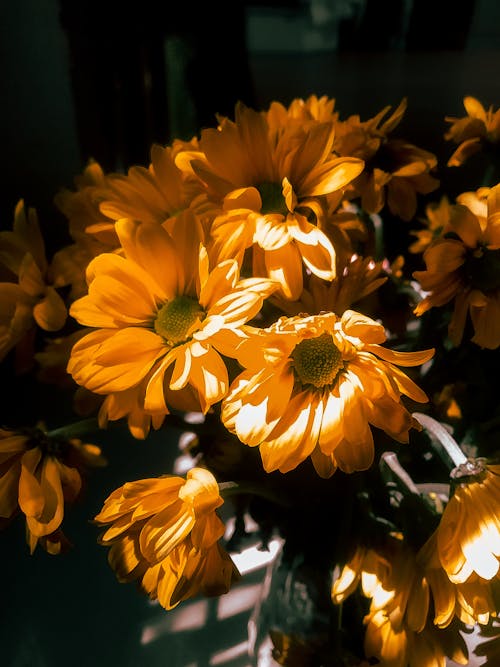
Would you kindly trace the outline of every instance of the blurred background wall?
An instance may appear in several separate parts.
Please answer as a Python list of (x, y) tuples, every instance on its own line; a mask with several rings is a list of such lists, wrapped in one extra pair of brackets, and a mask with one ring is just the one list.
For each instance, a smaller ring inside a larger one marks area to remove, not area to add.
[[(451, 152), (443, 140), (445, 115), (463, 115), (463, 95), (474, 95), (487, 105), (500, 106), (500, 4), (494, 0), (302, 0), (203, 3), (142, 1), (131, 5), (115, 0), (0, 0), (0, 228), (11, 229), (13, 208), (20, 197), (37, 209), (49, 239), (55, 244), (65, 236), (65, 227), (52, 203), (60, 187), (69, 187), (91, 157), (99, 161), (105, 170), (123, 170), (134, 164), (148, 164), (151, 142), (168, 143), (175, 137), (189, 138), (204, 126), (215, 124), (215, 113), (231, 114), (238, 99), (262, 109), (275, 99), (285, 102), (312, 94), (333, 96), (342, 118), (357, 112), (365, 120), (387, 105), (396, 106), (405, 95), (409, 106), (399, 129), (403, 137), (446, 158)], [(221, 625), (216, 607), (212, 603), (199, 625), (182, 634), (175, 620), (127, 587), (119, 586), (110, 571), (88, 518), (96, 514), (109, 490), (129, 479), (155, 474), (166, 462), (145, 456), (129, 442), (105, 442), (107, 453), (126, 462), (118, 471), (112, 466), (97, 475), (85, 505), (77, 506), (68, 517), (68, 532), (77, 539), (77, 548), (64, 560), (55, 560), (43, 552), (28, 556), (21, 523), (0, 535), (3, 571), (0, 640), (5, 667), (49, 667), (122, 665), (132, 667), (199, 667), (218, 664), (233, 667), (247, 664), (236, 660), (207, 661), (222, 636), (228, 644), (245, 641), (246, 608), (226, 614)]]
[(462, 97), (467, 94), (478, 96), (486, 104), (500, 105), (498, 70), (500, 63), (500, 4), (493, 0), (462, 0), (459, 6), (452, 0), (264, 0), (205, 3), (143, 1), (129, 4), (113, 0), (19, 0), (0, 3), (0, 113), (1, 169), (0, 226), (10, 228), (14, 205), (21, 196), (55, 228), (62, 223), (52, 208), (52, 196), (62, 186), (72, 186), (73, 178), (92, 156), (107, 170), (123, 170), (134, 164), (147, 164), (151, 142), (167, 143), (174, 137), (189, 138), (204, 126), (215, 124), (215, 113), (231, 114), (238, 99), (262, 108), (275, 98), (285, 102), (314, 93), (333, 97), (342, 116), (357, 112), (366, 119), (387, 105), (397, 105), (403, 96), (408, 96), (408, 109), (400, 130), (411, 128), (411, 140), (439, 151), (446, 115), (463, 114)]

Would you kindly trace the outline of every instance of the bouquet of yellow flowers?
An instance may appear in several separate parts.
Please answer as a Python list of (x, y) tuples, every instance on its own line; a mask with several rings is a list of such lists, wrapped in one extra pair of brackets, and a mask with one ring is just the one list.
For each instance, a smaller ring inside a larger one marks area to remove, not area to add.
[[(500, 602), (500, 412), (497, 385), (500, 337), (500, 111), (487, 110), (473, 97), (464, 98), (465, 117), (449, 119), (444, 139), (457, 145), (447, 164), (439, 165), (435, 154), (395, 135), (408, 101), (364, 121), (358, 115), (342, 119), (332, 98), (313, 96), (286, 104), (275, 101), (262, 112), (237, 103), (234, 118), (219, 116), (195, 138), (152, 146), (149, 166), (131, 166), (126, 173), (107, 173), (92, 159), (71, 188), (61, 190), (53, 201), (67, 221), (68, 242), (49, 256), (35, 210), (19, 200), (11, 231), (0, 232), (0, 358), (6, 371), (32, 381), (45, 402), (43, 419), (0, 425), (0, 513), (3, 527), (23, 519), (30, 553), (38, 547), (62, 558), (71, 545), (63, 521), (93, 468), (108, 463), (100, 435), (123, 423), (119, 436), (141, 441), (175, 430), (184, 446), (183, 470), (158, 470), (158, 476), (132, 480), (108, 490), (101, 511), (91, 519), (119, 582), (132, 582), (167, 611), (195, 596), (223, 596), (242, 577), (232, 557), (249, 541), (246, 516), (254, 522), (253, 540), (265, 551), (274, 535), (283, 541), (268, 591), (254, 615), (253, 648), (255, 664), (262, 658), (259, 641), (268, 636), (268, 657), (283, 665), (444, 667), (448, 658), (466, 666), (471, 658), (464, 637), (471, 628), (494, 630)], [(473, 164), (468, 191), (453, 192), (442, 187), (442, 175), (464, 167)], [(492, 660), (499, 654), (498, 641), (477, 648)]]

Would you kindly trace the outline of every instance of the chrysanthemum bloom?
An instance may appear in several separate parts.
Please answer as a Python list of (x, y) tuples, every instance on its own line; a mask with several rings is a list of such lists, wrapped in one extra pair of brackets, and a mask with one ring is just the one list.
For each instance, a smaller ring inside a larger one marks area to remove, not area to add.
[(277, 101), (273, 101), (265, 113), (269, 126), (273, 129), (277, 129), (293, 122), (301, 123), (314, 122), (323, 122), (336, 121), (338, 118), (338, 113), (334, 111), (335, 99), (324, 96), (319, 97), (315, 95), (311, 95), (305, 99), (301, 98), (294, 98), (288, 107)]
[[(226, 344), (228, 336), (249, 320), (259, 312), (264, 299), (277, 287), (276, 283), (262, 278), (239, 280), (239, 265), (234, 259), (222, 262), (210, 270), (206, 250), (200, 242), (203, 236), (199, 220), (187, 211), (176, 218), (172, 236), (159, 224), (120, 219), (115, 225), (124, 255), (102, 254), (88, 266), (89, 293), (74, 303), (69, 311), (82, 325), (97, 328), (74, 345), (67, 368), (77, 383), (98, 394), (113, 396), (114, 406), (108, 405), (100, 419), (113, 418), (125, 412), (132, 415), (131, 430), (136, 437), (145, 437), (151, 420), (155, 428), (159, 428), (172, 403), (177, 407), (174, 394), (188, 387), (197, 398), (199, 410), (205, 412), (225, 395), (228, 385), (227, 368), (216, 346)], [(194, 409), (190, 403), (185, 409)]]
[(100, 211), (100, 204), (106, 197), (108, 192), (109, 176), (104, 173), (99, 163), (94, 160), (90, 160), (82, 172), (74, 178), (75, 189), (64, 188), (59, 191), (54, 199), (55, 204), (68, 220), (68, 230), (71, 237), (80, 248), (85, 249), (93, 256), (105, 251), (114, 250), (118, 245), (118, 240), (110, 218)]
[(59, 191), (54, 199), (56, 205), (68, 220), (68, 232), (74, 242), (61, 248), (52, 256), (51, 269), (55, 287), (71, 287), (68, 298), (73, 301), (87, 293), (87, 286), (85, 275), (86, 268), (92, 259), (103, 252), (115, 251), (119, 243), (114, 228), (114, 222), (100, 212), (99, 205), (106, 193), (107, 176), (96, 161), (90, 160), (82, 173), (74, 178), (75, 190), (65, 188)]
[(65, 503), (73, 502), (80, 493), (82, 482), (81, 473), (89, 466), (100, 466), (106, 464), (99, 448), (92, 444), (86, 444), (76, 438), (66, 438), (51, 434), (41, 428), (16, 430), (0, 429), (0, 516), (6, 519), (12, 519), (19, 510), (26, 516), (27, 540), (32, 554), (39, 542), (49, 553), (58, 553), (65, 540), (60, 528), (63, 520)]
[[(422, 546), (417, 555), (417, 563), (424, 571), (433, 599), (434, 624), (441, 628), (447, 627), (456, 616), (462, 623), (470, 625), (480, 624), (485, 625), (496, 615), (500, 602), (500, 576), (487, 580), (472, 572), (465, 582), (452, 582), (440, 561), (437, 538), (438, 531), (434, 531), (426, 543)], [(454, 535), (453, 540), (457, 539)]]
[(279, 281), (286, 298), (296, 299), (301, 293), (304, 266), (320, 277), (331, 280), (335, 275), (335, 251), (329, 239), (309, 218), (316, 220), (323, 212), (321, 197), (344, 187), (363, 170), (363, 160), (349, 156), (340, 158), (332, 153), (334, 122), (290, 123), (273, 129), (264, 114), (237, 104), (234, 122), (223, 117), (218, 128), (207, 128), (202, 131), (199, 144), (206, 159), (192, 161), (192, 168), (206, 185), (208, 196), (223, 212), (215, 218), (211, 230), (215, 251), (222, 259), (233, 258), (241, 259), (247, 248), (252, 248), (258, 262), (268, 276)]
[[(413, 276), (428, 294), (413, 311), (419, 316), (433, 307), (440, 307), (454, 300), (454, 308), (448, 331), (451, 341), (455, 346), (461, 343), (468, 313), (471, 318), (474, 331), (473, 342), (488, 349), (496, 349), (500, 344), (500, 184), (489, 190), (487, 198), (487, 217), (474, 213), (470, 198), (463, 200), (469, 205), (457, 204), (451, 208), (448, 233), (432, 242), (423, 255), (427, 270), (413, 272)], [(479, 208), (481, 202), (475, 201)]]
[(465, 665), (467, 661), (467, 654), (463, 641), (455, 630), (450, 627), (446, 632), (434, 629), (429, 615), (432, 608), (429, 587), (423, 568), (414, 551), (400, 538), (391, 536), (380, 550), (359, 546), (332, 586), (332, 601), (336, 604), (343, 602), (361, 584), (362, 593), (370, 599), (370, 608), (364, 622), (367, 627), (365, 637), (365, 653), (367, 657), (376, 657), (385, 665), (397, 667), (445, 667), (447, 656)]
[(95, 518), (96, 524), (108, 527), (100, 538), (100, 543), (110, 547), (108, 559), (120, 582), (139, 581), (142, 588), (152, 599), (157, 599), (166, 610), (171, 609), (184, 600), (197, 595), (220, 595), (228, 591), (233, 581), (239, 577), (236, 566), (219, 542), (226, 529), (215, 510), (223, 504), (216, 479), (207, 469), (193, 468), (187, 474), (186, 479), (172, 475), (129, 482), (113, 492), (105, 501), (103, 509)]
[(474, 459), (457, 467), (452, 474), (454, 478), (455, 488), (443, 513), (437, 532), (437, 545), (440, 562), (453, 583), (465, 583), (473, 572), (487, 581), (498, 575), (500, 566), (500, 465), (490, 465), (483, 459)]
[(464, 640), (460, 633), (459, 628), (450, 626), (443, 629), (439, 629), (430, 624), (420, 631), (416, 632), (404, 624), (397, 629), (394, 625), (391, 618), (382, 609), (368, 614), (365, 618), (366, 630), (364, 644), (365, 654), (370, 658), (376, 658), (382, 667), (446, 667), (449, 663), (448, 658), (459, 664), (467, 665), (469, 661), (468, 650)]
[(479, 100), (471, 96), (465, 96), (463, 102), (467, 115), (461, 118), (451, 117), (445, 117), (445, 121), (451, 124), (444, 136), (445, 140), (449, 140), (459, 145), (447, 162), (448, 166), (460, 166), (471, 156), (481, 150), (488, 143), (497, 144), (500, 140), (500, 109), (494, 111), (491, 105), (487, 111)]
[(186, 163), (185, 156), (181, 156), (177, 162), (178, 154), (200, 155), (197, 139), (190, 142), (177, 141), (167, 147), (154, 144), (151, 148), (151, 161), (148, 167), (136, 166), (131, 167), (126, 174), (113, 173), (108, 176), (105, 193), (99, 206), (100, 212), (110, 218), (114, 228), (113, 222), (121, 218), (130, 218), (146, 222), (162, 224), (189, 207), (204, 223), (206, 218), (211, 219), (215, 213), (204, 195), (204, 188)]
[[(65, 303), (52, 284), (45, 252), (45, 246), (35, 210), (30, 208), (26, 214), (24, 203), (21, 199), (16, 206), (13, 230), (0, 232), (0, 261), (12, 276), (12, 282), (0, 282), (0, 361), (10, 350), (28, 340), (38, 326), (45, 331), (57, 331), (63, 327), (66, 321), (67, 313)], [(21, 365), (28, 366), (32, 361), (32, 352), (28, 345), (25, 351), (25, 359), (21, 360)]]
[(451, 205), (447, 196), (443, 195), (438, 203), (431, 203), (427, 205), (425, 210), (426, 218), (423, 222), (425, 224), (425, 228), (410, 233), (418, 239), (409, 246), (408, 250), (413, 253), (421, 253), (437, 238), (441, 237), (448, 231), (451, 209)]
[(363, 159), (366, 164), (365, 170), (349, 186), (347, 194), (350, 198), (361, 197), (361, 208), (369, 214), (380, 212), (387, 202), (390, 212), (408, 222), (414, 217), (417, 207), (417, 194), (427, 194), (438, 188), (439, 182), (431, 173), (437, 167), (437, 159), (435, 155), (404, 140), (387, 137), (400, 122), (406, 110), (407, 102), (404, 98), (399, 106), (387, 119), (383, 121), (391, 107), (386, 107), (371, 119), (362, 122), (358, 116), (351, 116), (345, 121), (337, 121), (334, 149), (339, 155), (351, 155)]
[(275, 294), (271, 296), (270, 300), (278, 305), (283, 312), (289, 316), (298, 315), (302, 313), (317, 314), (323, 311), (330, 311), (341, 315), (354, 304), (375, 291), (387, 281), (387, 276), (382, 274), (382, 262), (374, 262), (372, 258), (352, 255), (350, 261), (344, 265), (341, 273), (332, 281), (325, 281), (311, 274), (307, 276), (302, 294), (297, 301), (286, 300)]
[(380, 346), (386, 339), (384, 326), (361, 314), (348, 309), (341, 318), (331, 312), (307, 317), (282, 317), (268, 329), (258, 330), (242, 343), (238, 351), (238, 360), (245, 369), (233, 382), (227, 396), (223, 401), (221, 415), (224, 425), (243, 442), (251, 446), (259, 446), (265, 471), (289, 472), (310, 455), (318, 474), (329, 478), (339, 466), (345, 472), (368, 469), (373, 462), (374, 448), (371, 426), (377, 426), (399, 442), (407, 442), (410, 428), (420, 426), (400, 401), (403, 394), (421, 403), (428, 400), (424, 392), (395, 365), (416, 366), (430, 359), (434, 351), (398, 352)]

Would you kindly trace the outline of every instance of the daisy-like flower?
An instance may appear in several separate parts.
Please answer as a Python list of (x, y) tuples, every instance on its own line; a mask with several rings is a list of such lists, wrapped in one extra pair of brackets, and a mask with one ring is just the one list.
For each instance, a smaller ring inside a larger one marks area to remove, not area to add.
[(315, 95), (311, 95), (307, 98), (294, 98), (288, 107), (277, 101), (272, 102), (265, 114), (270, 127), (274, 129), (277, 129), (291, 123), (323, 122), (336, 121), (338, 118), (338, 113), (334, 111), (335, 103), (335, 99), (325, 96), (319, 97)]
[(102, 252), (115, 249), (118, 245), (118, 240), (114, 229), (112, 220), (100, 210), (100, 204), (106, 197), (109, 190), (109, 176), (104, 173), (99, 163), (94, 160), (90, 160), (81, 174), (74, 178), (75, 190), (64, 188), (59, 191), (54, 199), (56, 205), (68, 220), (68, 230), (71, 237), (80, 248), (85, 248), (92, 257)]
[(357, 302), (375, 291), (388, 280), (387, 275), (382, 275), (382, 262), (375, 262), (370, 258), (352, 255), (350, 261), (344, 265), (342, 272), (333, 281), (325, 281), (311, 274), (307, 279), (306, 284), (299, 300), (295, 301), (288, 301), (275, 294), (269, 300), (277, 304), (284, 313), (290, 316), (297, 315), (301, 313), (317, 314), (323, 311), (330, 311), (341, 315)]
[(310, 219), (316, 222), (323, 214), (323, 205), (319, 198), (343, 188), (363, 171), (363, 160), (352, 157), (338, 157), (332, 153), (334, 130), (334, 122), (292, 123), (276, 126), (271, 125), (265, 114), (237, 104), (234, 121), (222, 117), (218, 129), (208, 128), (202, 131), (199, 143), (204, 159), (192, 160), (192, 168), (207, 187), (208, 196), (223, 212), (215, 218), (211, 228), (214, 250), (222, 259), (233, 258), (241, 259), (247, 248), (252, 248), (259, 267), (263, 266), (264, 274), (279, 281), (286, 298), (297, 299), (302, 289), (302, 278), (304, 266), (320, 277), (331, 280), (335, 275), (335, 250), (330, 240)]
[(370, 599), (370, 609), (364, 620), (366, 630), (364, 647), (367, 658), (376, 657), (384, 665), (395, 667), (445, 667), (447, 656), (462, 664), (467, 664), (467, 653), (465, 645), (457, 631), (448, 624), (437, 631), (429, 617), (431, 606), (430, 590), (422, 565), (418, 560), (415, 553), (400, 536), (390, 535), (380, 548), (358, 547), (332, 586), (332, 602), (340, 605), (360, 584), (363, 595)]
[(468, 650), (463, 638), (460, 634), (458, 628), (450, 627), (443, 629), (438, 629), (431, 625), (426, 626), (421, 632), (416, 632), (405, 626), (396, 629), (391, 618), (382, 609), (367, 615), (364, 620), (366, 627), (364, 646), (365, 654), (371, 658), (376, 658), (381, 666), (388, 667), (446, 667), (449, 663), (448, 658), (461, 665), (467, 665), (469, 661)]
[(113, 222), (121, 218), (128, 218), (160, 224), (179, 214), (183, 210), (190, 207), (204, 222), (215, 214), (211, 205), (207, 203), (202, 185), (187, 164), (186, 156), (196, 156), (200, 155), (197, 139), (187, 142), (176, 141), (170, 146), (153, 145), (151, 149), (151, 161), (148, 167), (136, 166), (131, 167), (126, 175), (114, 173), (108, 176), (106, 189), (98, 209)]
[[(30, 207), (27, 212), (21, 199), (16, 206), (13, 230), (0, 232), (0, 261), (12, 276), (12, 282), (0, 282), (0, 360), (4, 359), (10, 350), (26, 341), (35, 330), (37, 326), (46, 331), (56, 331), (62, 328), (66, 322), (67, 312), (64, 301), (53, 286), (45, 253), (45, 246), (35, 210)], [(32, 352), (28, 346), (24, 359), (19, 362), (26, 367), (32, 362)]]
[(349, 186), (347, 194), (350, 199), (360, 197), (362, 209), (370, 214), (377, 213), (387, 204), (390, 212), (408, 222), (414, 217), (417, 207), (417, 194), (427, 194), (438, 188), (439, 182), (431, 173), (437, 167), (437, 159), (435, 155), (401, 139), (395, 139), (388, 136), (399, 124), (406, 110), (407, 102), (404, 98), (400, 104), (389, 117), (384, 120), (390, 110), (389, 105), (368, 121), (361, 121), (359, 116), (351, 116), (345, 121), (337, 121), (334, 149), (338, 155), (352, 155), (362, 159), (366, 162), (365, 170)]
[(374, 446), (371, 425), (380, 428), (399, 442), (407, 442), (410, 428), (420, 426), (400, 401), (403, 394), (418, 402), (428, 401), (426, 394), (395, 365), (417, 366), (430, 359), (435, 351), (400, 352), (381, 347), (386, 338), (383, 326), (362, 314), (349, 310), (340, 317), (331, 312), (305, 317), (282, 317), (268, 329), (258, 330), (239, 346), (237, 359), (245, 369), (233, 382), (227, 396), (223, 401), (221, 415), (224, 425), (244, 443), (259, 447), (265, 471), (289, 472), (309, 456), (321, 477), (330, 477), (338, 467), (347, 472), (368, 469), (373, 462)]
[(226, 530), (216, 511), (223, 503), (216, 480), (209, 470), (195, 467), (188, 471), (186, 479), (171, 475), (126, 483), (107, 498), (101, 511), (95, 518), (95, 522), (106, 529), (100, 538), (100, 544), (110, 547), (108, 559), (120, 582), (138, 581), (141, 587), (152, 599), (156, 599), (168, 611), (183, 601), (199, 594), (207, 596), (220, 595), (228, 591), (231, 585), (239, 576), (236, 566), (219, 542)]
[(500, 465), (489, 464), (483, 459), (474, 459), (458, 466), (452, 473), (455, 484), (454, 492), (446, 506), (437, 530), (437, 546), (440, 562), (453, 583), (465, 583), (474, 572), (488, 582), (498, 575), (500, 566)]
[(466, 96), (462, 102), (467, 113), (466, 117), (445, 117), (445, 121), (451, 125), (443, 137), (459, 145), (448, 161), (448, 166), (460, 166), (472, 155), (479, 152), (486, 144), (498, 144), (500, 140), (500, 109), (494, 110), (492, 105), (487, 111), (479, 100), (471, 96)]
[(443, 195), (438, 203), (431, 203), (427, 205), (425, 211), (426, 217), (423, 222), (425, 227), (420, 230), (409, 232), (418, 239), (409, 246), (408, 250), (412, 253), (421, 253), (436, 239), (443, 236), (447, 232), (451, 213), (451, 205), (447, 196)]
[[(497, 616), (497, 612), (500, 601), (500, 579), (499, 575), (488, 581), (473, 571), (464, 582), (452, 581), (440, 562), (437, 537), (439, 530), (435, 530), (418, 552), (417, 557), (418, 566), (423, 569), (432, 595), (434, 615), (433, 624), (440, 628), (448, 627), (454, 618), (458, 618), (462, 623), (470, 625), (480, 624), (487, 625), (493, 617)], [(458, 536), (452, 536), (455, 543)]]
[(82, 484), (82, 473), (88, 466), (101, 466), (106, 463), (98, 447), (92, 444), (84, 443), (78, 438), (59, 436), (57, 432), (47, 433), (43, 426), (34, 429), (18, 430), (0, 429), (0, 516), (6, 519), (11, 519), (20, 511), (25, 515), (27, 540), (32, 554), (39, 542), (49, 553), (58, 553), (66, 541), (61, 529), (64, 514), (65, 504), (74, 501), (80, 493)]
[(454, 300), (454, 308), (448, 331), (452, 343), (456, 346), (461, 342), (468, 313), (471, 318), (474, 331), (472, 341), (485, 348), (496, 349), (500, 343), (500, 184), (488, 190), (487, 198), (487, 214), (482, 216), (483, 202), (486, 188), (481, 189), (481, 197), (474, 198), (465, 193), (460, 202), (451, 208), (448, 233), (432, 242), (423, 254), (426, 270), (416, 271), (412, 274), (427, 294), (413, 311), (419, 316), (433, 307), (440, 307)]
[[(278, 285), (264, 277), (240, 280), (237, 260), (227, 260), (210, 269), (206, 250), (201, 242), (203, 234), (199, 220), (188, 210), (176, 218), (172, 236), (159, 224), (135, 222), (129, 219), (121, 219), (115, 224), (124, 254), (101, 254), (88, 267), (89, 293), (73, 304), (69, 313), (82, 324), (96, 329), (74, 344), (67, 368), (77, 383), (98, 394), (109, 395), (101, 410), (101, 423), (129, 414), (129, 426), (135, 437), (145, 437), (151, 424), (158, 429), (171, 406), (189, 410), (198, 409), (205, 412), (225, 395), (228, 385), (227, 368), (217, 349), (220, 342), (227, 353), (227, 337), (238, 338), (237, 329), (258, 313), (264, 300)], [(175, 394), (188, 389), (197, 402), (197, 409), (190, 402), (180, 406)]]

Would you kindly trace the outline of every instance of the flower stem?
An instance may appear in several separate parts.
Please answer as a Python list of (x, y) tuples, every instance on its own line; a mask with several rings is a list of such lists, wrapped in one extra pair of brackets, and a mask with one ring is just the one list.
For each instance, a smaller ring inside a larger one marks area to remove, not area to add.
[(394, 452), (386, 451), (381, 455), (381, 464), (385, 464), (391, 471), (398, 481), (400, 486), (402, 486), (411, 493), (420, 496), (420, 491), (409, 474), (400, 463), (397, 456)]
[(221, 496), (225, 499), (232, 496), (246, 494), (259, 496), (284, 507), (292, 507), (292, 502), (285, 494), (281, 493), (278, 495), (275, 491), (265, 487), (257, 485), (251, 482), (237, 482), (230, 481), (219, 483), (219, 491)]
[(99, 427), (97, 418), (91, 418), (83, 420), (49, 431), (47, 435), (51, 438), (63, 438), (67, 439), (74, 438), (78, 438), (92, 432), (98, 431)]
[(412, 416), (419, 421), (428, 432), (431, 438), (431, 442), (446, 463), (450, 463), (443, 454), (446, 454), (453, 463), (455, 468), (467, 462), (467, 458), (456, 441), (445, 427), (439, 422), (426, 414), (414, 412)]

